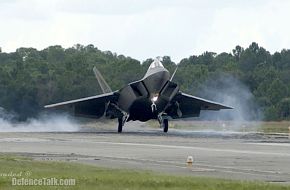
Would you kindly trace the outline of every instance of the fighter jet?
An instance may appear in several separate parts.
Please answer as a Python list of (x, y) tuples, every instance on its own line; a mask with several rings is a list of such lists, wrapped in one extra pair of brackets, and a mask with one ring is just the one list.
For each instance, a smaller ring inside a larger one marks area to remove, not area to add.
[(200, 116), (200, 110), (211, 110), (232, 109), (232, 107), (198, 97), (183, 93), (179, 88), (178, 84), (174, 83), (172, 80), (177, 70), (177, 68), (171, 76), (169, 72), (162, 64), (160, 58), (156, 58), (149, 67), (144, 77), (140, 80), (128, 84), (119, 90), (113, 92), (98, 70), (94, 67), (94, 71), (97, 79), (104, 94), (68, 101), (44, 106), (47, 108), (59, 108), (72, 110), (74, 116), (94, 118), (97, 119), (103, 117), (110, 119), (118, 119), (118, 132), (121, 133), (125, 122), (138, 120), (144, 122), (151, 120), (157, 120), (164, 132), (168, 132), (168, 120), (181, 119)]

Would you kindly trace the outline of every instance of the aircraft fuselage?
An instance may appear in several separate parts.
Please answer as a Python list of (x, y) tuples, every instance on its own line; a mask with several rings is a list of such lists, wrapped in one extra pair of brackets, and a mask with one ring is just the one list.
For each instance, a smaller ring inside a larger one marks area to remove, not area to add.
[[(120, 96), (119, 97), (118, 106), (124, 111), (129, 114), (129, 120), (135, 120), (146, 121), (152, 119), (156, 119), (161, 112), (165, 109), (168, 103), (170, 98), (166, 98), (162, 92), (166, 91), (166, 87), (170, 81), (170, 75), (167, 69), (165, 69), (162, 65), (158, 65), (155, 67), (150, 66), (147, 72), (143, 78), (139, 81), (132, 83), (128, 84), (126, 87), (122, 88), (119, 92)], [(171, 89), (170, 96), (174, 97), (172, 93), (176, 93), (174, 95), (178, 92), (178, 88), (176, 85), (173, 91)]]

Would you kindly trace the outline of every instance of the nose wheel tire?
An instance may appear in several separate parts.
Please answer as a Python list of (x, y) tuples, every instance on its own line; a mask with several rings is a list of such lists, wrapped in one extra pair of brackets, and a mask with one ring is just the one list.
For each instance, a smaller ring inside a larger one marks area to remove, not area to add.
[(163, 132), (167, 133), (168, 131), (168, 119), (164, 119), (163, 122)]

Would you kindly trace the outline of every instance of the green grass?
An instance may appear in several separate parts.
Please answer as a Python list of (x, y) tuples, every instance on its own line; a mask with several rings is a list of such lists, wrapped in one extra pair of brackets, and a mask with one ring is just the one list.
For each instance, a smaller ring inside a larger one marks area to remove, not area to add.
[(283, 121), (275, 122), (277, 121), (269, 122), (244, 122), (222, 121), (218, 121), (220, 122), (212, 121), (177, 121), (175, 122), (171, 122), (170, 125), (171, 128), (180, 129), (190, 130), (194, 131), (203, 130), (226, 131), (248, 132), (254, 132), (273, 133), (289, 133), (290, 121)]
[(263, 132), (268, 133), (289, 133), (290, 122), (288, 121), (283, 121), (279, 122), (262, 122), (259, 129)]
[(175, 189), (213, 190), (217, 189), (224, 190), (234, 190), (232, 189), (241, 190), (249, 189), (262, 190), (274, 190), (272, 189), (283, 190), (290, 189), (290, 186), (277, 185), (259, 182), (247, 182), (197, 177), (172, 176), (143, 171), (125, 170), (102, 168), (86, 165), (73, 163), (46, 161), (33, 161), (33, 160), (21, 157), (16, 157), (12, 155), (0, 155), (0, 174), (12, 172), (15, 173), (23, 172), (23, 177), (27, 177), (24, 174), (29, 170), (31, 174), (28, 178), (48, 178), (52, 177), (59, 178), (72, 178), (76, 179), (76, 186), (11, 186), (11, 177), (4, 177), (0, 175), (0, 189), (3, 190), (22, 189), (26, 190), (35, 189), (85, 189), (83, 190), (98, 189), (104, 190), (111, 189), (135, 189), (139, 190), (152, 189), (162, 190)]

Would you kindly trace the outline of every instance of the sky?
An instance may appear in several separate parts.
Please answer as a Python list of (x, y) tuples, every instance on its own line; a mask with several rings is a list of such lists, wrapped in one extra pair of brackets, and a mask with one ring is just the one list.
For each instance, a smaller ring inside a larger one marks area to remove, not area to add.
[(149, 58), (167, 55), (176, 62), (191, 55), (199, 55), (206, 51), (210, 51), (218, 53), (225, 52), (231, 52), (237, 45), (248, 47), (251, 42), (256, 42), (272, 53), (290, 48), (290, 0), (254, 0), (250, 1), (240, 0), (137, 0), (0, 0), (0, 46), (3, 52), (12, 52), (21, 47), (33, 47), (40, 50), (53, 45), (60, 45), (67, 48), (79, 43), (83, 45), (92, 44), (99, 49), (104, 51), (108, 50), (143, 61)]

